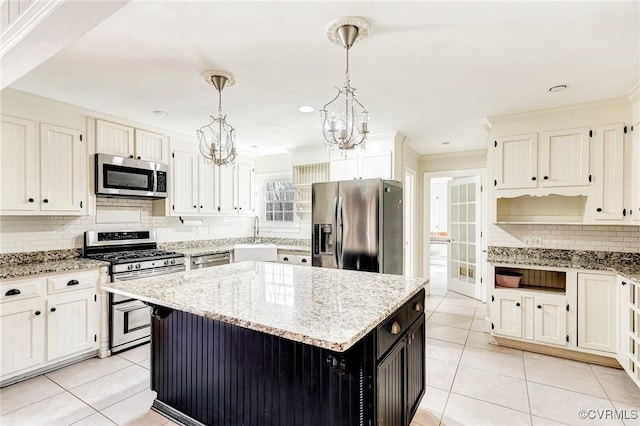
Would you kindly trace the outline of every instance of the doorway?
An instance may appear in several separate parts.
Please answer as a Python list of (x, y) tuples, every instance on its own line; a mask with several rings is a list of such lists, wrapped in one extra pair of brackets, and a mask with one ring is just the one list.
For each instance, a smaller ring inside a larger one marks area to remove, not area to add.
[(430, 230), (425, 241), (425, 252), (430, 254), (424, 258), (425, 271), (429, 271), (431, 293), (444, 295), (450, 290), (480, 300), (486, 300), (486, 287), (484, 282), (485, 256), (483, 252), (486, 247), (483, 237), (486, 233), (484, 220), (485, 204), (483, 197), (484, 170), (459, 170), (444, 172), (425, 173), (424, 179), (425, 187), (425, 198), (430, 204), (425, 210), (425, 226)]

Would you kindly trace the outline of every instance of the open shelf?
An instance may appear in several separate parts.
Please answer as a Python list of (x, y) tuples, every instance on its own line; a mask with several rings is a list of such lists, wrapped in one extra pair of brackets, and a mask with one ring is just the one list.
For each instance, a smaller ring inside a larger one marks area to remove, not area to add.
[(496, 208), (496, 223), (547, 223), (551, 224), (556, 223), (583, 223), (584, 219), (585, 206), (587, 197), (583, 196), (569, 196), (550, 195), (538, 197), (528, 196), (523, 196), (512, 198), (498, 198)]
[(558, 293), (566, 293), (566, 272), (558, 271), (553, 271), (534, 269), (507, 267), (499, 266), (495, 268), (495, 274), (506, 272), (519, 273), (523, 274), (519, 287), (515, 288), (507, 287), (502, 287), (495, 284), (496, 289), (528, 290), (549, 292)]
[(312, 208), (312, 184), (318, 182), (324, 182), (329, 180), (329, 162), (299, 165), (293, 167), (293, 182), (295, 189), (295, 206), (296, 212), (300, 214), (311, 212)]

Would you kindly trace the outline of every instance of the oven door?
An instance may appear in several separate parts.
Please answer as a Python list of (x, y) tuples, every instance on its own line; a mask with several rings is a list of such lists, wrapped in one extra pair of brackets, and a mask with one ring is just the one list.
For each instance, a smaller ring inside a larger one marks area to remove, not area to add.
[(149, 340), (151, 322), (150, 307), (138, 300), (129, 300), (128, 302), (116, 303), (112, 304), (111, 308), (112, 312), (112, 338), (111, 345), (115, 352), (130, 346), (139, 344)]

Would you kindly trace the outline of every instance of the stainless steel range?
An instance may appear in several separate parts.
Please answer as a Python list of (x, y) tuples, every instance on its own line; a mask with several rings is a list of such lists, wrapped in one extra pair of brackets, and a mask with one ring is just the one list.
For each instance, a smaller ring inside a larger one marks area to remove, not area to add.
[[(157, 242), (155, 230), (138, 231), (85, 231), (83, 249), (84, 257), (110, 262), (110, 277), (112, 282), (132, 280), (138, 278), (156, 276), (185, 270), (185, 257), (180, 253), (157, 249)], [(113, 353), (150, 341), (150, 308), (141, 301), (109, 293), (110, 321), (110, 345)]]

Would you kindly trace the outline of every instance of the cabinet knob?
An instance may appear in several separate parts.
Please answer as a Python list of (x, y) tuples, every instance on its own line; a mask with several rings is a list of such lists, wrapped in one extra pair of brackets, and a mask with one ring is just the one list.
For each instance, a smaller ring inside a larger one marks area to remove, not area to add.
[(51, 312), (55, 312), (57, 309), (54, 307), (53, 306), (50, 310)]
[(28, 202), (33, 203), (35, 201), (34, 198), (30, 198), (29, 197)]
[(137, 159), (139, 160), (142, 158), (139, 156), (137, 156)]
[(79, 284), (79, 281), (74, 279), (72, 280), (71, 280), (65, 285), (70, 286), (74, 286)]
[(541, 305), (537, 305), (537, 306), (538, 309), (542, 309), (542, 306)]
[(37, 316), (39, 316), (41, 313), (42, 312), (38, 310), (33, 313)]
[(283, 260), (284, 261), (289, 261), (289, 258), (288, 257), (284, 257)]
[(520, 306), (522, 305), (518, 302), (517, 301), (516, 306), (520, 307), (518, 306)]
[(414, 311), (419, 312), (421, 312), (423, 310), (423, 306), (422, 303), (418, 302), (414, 305)]
[(49, 201), (49, 200), (45, 198), (44, 200), (43, 198), (43, 202), (45, 203), (48, 203)]
[(239, 207), (239, 210), (243, 209), (241, 208), (243, 207)]
[(622, 281), (621, 284), (624, 286), (627, 284), (626, 281)]
[(306, 258), (302, 258), (304, 259), (301, 259), (301, 263), (307, 263), (307, 259)]
[(200, 209), (204, 208), (203, 207), (203, 205), (200, 205)]
[(532, 181), (536, 181), (537, 179), (535, 176), (531, 178)]
[(543, 178), (544, 180), (548, 180), (550, 178), (548, 176), (544, 176)]
[(196, 204), (195, 206), (194, 204), (193, 208), (197, 208)]
[(602, 208), (597, 208), (596, 211), (598, 212), (602, 212)]
[(394, 321), (391, 327), (391, 333), (392, 335), (396, 335), (400, 333), (401, 329), (400, 324), (396, 321)]
[(129, 155), (129, 158), (134, 158), (134, 156), (133, 155)]
[(12, 296), (21, 294), (21, 291), (17, 289), (9, 289), (5, 294), (5, 296)]

